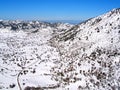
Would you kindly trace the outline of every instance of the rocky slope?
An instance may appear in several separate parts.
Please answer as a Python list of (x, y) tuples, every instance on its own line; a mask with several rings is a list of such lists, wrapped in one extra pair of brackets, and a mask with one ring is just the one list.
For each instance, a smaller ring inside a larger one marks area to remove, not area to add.
[[(115, 9), (107, 13), (94, 18), (88, 20), (77, 25), (74, 25), (58, 23), (53, 24), (34, 21), (30, 22), (12, 21), (0, 21), (0, 79), (0, 89), (3, 90), (43, 90), (120, 90), (120, 9)], [(28, 23), (25, 25), (22, 23)]]
[(56, 36), (52, 39), (51, 38), (52, 45), (58, 49), (60, 53), (60, 63), (55, 66), (58, 66), (54, 68), (54, 72), (56, 75), (55, 79), (56, 78), (65, 88), (69, 88), (69, 90), (96, 90), (119, 90), (120, 88), (120, 9), (115, 9), (107, 13), (94, 18), (88, 20), (73, 27), (67, 31)]

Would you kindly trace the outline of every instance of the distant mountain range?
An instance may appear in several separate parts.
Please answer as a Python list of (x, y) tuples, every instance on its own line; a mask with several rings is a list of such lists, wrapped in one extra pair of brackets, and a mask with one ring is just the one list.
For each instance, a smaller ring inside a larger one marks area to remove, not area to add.
[(42, 21), (44, 22), (57, 23), (61, 22), (62, 23), (76, 24), (78, 24), (86, 20), (44, 20), (46, 21)]
[(120, 8), (116, 8), (102, 15), (89, 19), (78, 24), (72, 24), (60, 22), (53, 23), (36, 21), (27, 21), (29, 22), (23, 21), (7, 21), (1, 20), (0, 23), (0, 89), (3, 90), (120, 90)]

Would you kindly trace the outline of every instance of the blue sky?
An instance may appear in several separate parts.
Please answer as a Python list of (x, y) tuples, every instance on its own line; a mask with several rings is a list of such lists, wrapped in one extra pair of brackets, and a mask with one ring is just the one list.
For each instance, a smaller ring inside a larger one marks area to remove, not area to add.
[(14, 19), (31, 20), (82, 20), (97, 16), (98, 15), (105, 13), (108, 11), (109, 11), (114, 8), (119, 8), (120, 6), (120, 0), (0, 0), (0, 19)]

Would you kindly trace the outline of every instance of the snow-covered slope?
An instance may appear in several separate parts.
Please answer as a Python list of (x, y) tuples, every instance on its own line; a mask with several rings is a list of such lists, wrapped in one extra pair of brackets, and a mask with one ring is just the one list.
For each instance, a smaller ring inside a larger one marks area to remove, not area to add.
[(61, 90), (120, 90), (120, 9), (115, 9), (107, 13), (94, 18), (88, 20), (84, 22), (74, 26), (74, 25), (59, 23), (49, 24), (51, 23), (44, 23), (36, 21), (27, 22), (21, 21), (0, 21), (0, 79), (0, 89), (3, 90)]
[[(57, 68), (54, 68), (54, 72), (56, 75), (56, 77), (61, 83), (65, 88), (69, 88), (71, 90), (119, 90), (120, 88), (120, 9), (115, 9), (107, 13), (94, 18), (88, 20), (78, 25), (74, 26), (69, 30), (51, 39), (51, 42), (53, 42), (53, 46), (57, 47), (60, 53), (61, 61), (57, 66)], [(59, 76), (56, 74), (61, 73)], [(58, 67), (60, 68), (62, 69), (58, 69)]]
[[(65, 24), (61, 23), (55, 26), (54, 24), (38, 22), (38, 21), (25, 22), (23, 21), (1, 21), (0, 26), (1, 24), (0, 33), (0, 89), (5, 90), (9, 89), (10, 90), (20, 90), (18, 89), (25, 90), (23, 89), (29, 90), (29, 86), (34, 88), (35, 87), (47, 89), (48, 88), (56, 88), (59, 86), (59, 82), (52, 79), (53, 76), (51, 72), (51, 68), (59, 61), (59, 56), (58, 52), (55, 48), (50, 46), (49, 40), (53, 35), (55, 33), (54, 31), (65, 29), (63, 30), (70, 29), (66, 27), (71, 27), (73, 26), (69, 24)], [(61, 32), (60, 30), (59, 33)]]
[[(50, 87), (56, 87), (52, 84), (57, 85), (57, 82), (53, 80), (51, 80), (52, 76), (50, 72), (51, 67), (53, 67), (54, 63), (52, 63), (59, 60), (58, 52), (56, 52), (56, 49), (51, 47), (52, 46), (48, 45), (48, 41), (51, 37), (52, 32), (51, 29), (46, 28), (48, 29), (43, 29), (36, 33), (34, 33), (19, 31), (20, 32), (9, 31), (5, 29), (0, 30), (0, 70), (0, 88), (4, 90), (9, 89), (19, 90), (18, 86), (20, 82), (20, 86), (22, 89), (30, 85), (31, 86), (35, 86)], [(47, 80), (44, 80), (45, 79)]]

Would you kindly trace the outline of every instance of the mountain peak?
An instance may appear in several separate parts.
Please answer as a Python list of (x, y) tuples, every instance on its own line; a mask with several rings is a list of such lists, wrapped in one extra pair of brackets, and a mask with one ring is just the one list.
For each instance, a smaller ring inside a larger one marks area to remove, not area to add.
[(111, 11), (120, 11), (120, 8), (115, 8)]
[(113, 13), (120, 14), (120, 8), (116, 8), (111, 11), (109, 12), (113, 14), (115, 14)]

